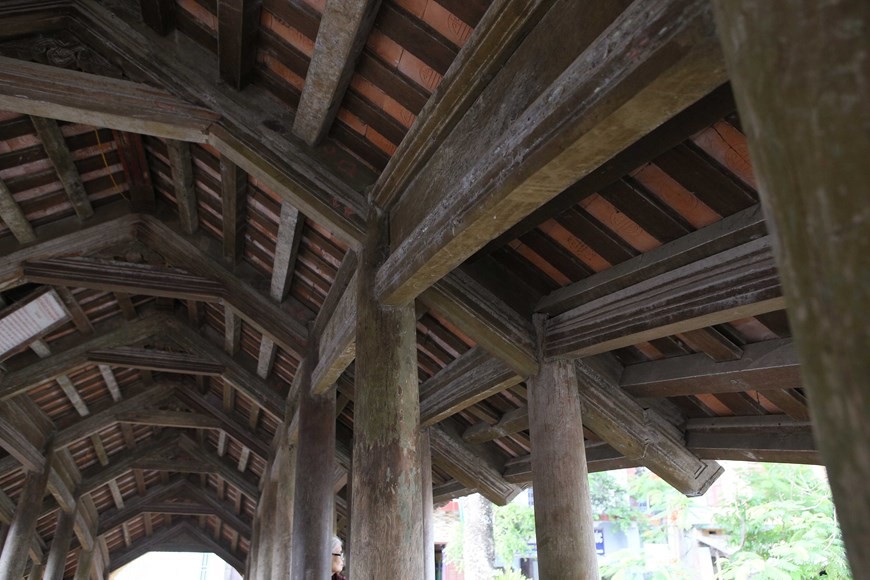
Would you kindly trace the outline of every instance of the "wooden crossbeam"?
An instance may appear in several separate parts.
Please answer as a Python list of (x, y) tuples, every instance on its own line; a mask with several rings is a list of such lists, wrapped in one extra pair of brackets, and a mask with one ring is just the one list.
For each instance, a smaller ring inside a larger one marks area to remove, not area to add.
[(359, 57), (365, 44), (381, 3), (380, 0), (336, 0), (327, 4), (322, 16), (314, 49), (308, 69), (293, 127), (293, 133), (312, 146), (318, 144), (329, 130), (349, 85)]
[(466, 44), (407, 134), (373, 188), (372, 198), (379, 207), (388, 209), (398, 198), (437, 149), (510, 57), (528, 32), (554, 3), (552, 0), (496, 0), (486, 12)]
[(146, 85), (55, 67), (0, 57), (0, 108), (25, 114), (167, 138), (201, 142), (205, 141), (207, 128), (217, 119), (217, 115), (198, 107), (187, 104), (163, 91)]
[(134, 210), (142, 210), (153, 209), (155, 205), (154, 190), (150, 174), (150, 170), (141, 135), (119, 131), (112, 131), (117, 148), (117, 151), (127, 179), (132, 206)]
[(481, 347), (474, 347), (433, 377), (420, 386), (420, 403), (421, 427), (432, 425), (478, 402), (515, 385), (522, 381), (522, 377), (500, 360), (488, 354)]
[(322, 394), (332, 387), (354, 359), (356, 354), (357, 296), (357, 276), (353, 275), (349, 283), (318, 337), (318, 352), (317, 365), (312, 372), (312, 392), (317, 395)]
[(260, 18), (260, 0), (219, 0), (217, 12), (218, 20), (218, 55), (221, 78), (235, 89), (240, 90), (250, 81), (256, 62), (256, 39)]
[[(248, 428), (231, 414), (225, 412), (207, 396), (192, 389), (185, 389), (177, 393), (178, 399), (201, 413), (212, 417), (218, 422), (223, 436), (222, 440), (225, 442), (227, 434), (244, 446), (250, 449), (265, 461), (269, 456), (269, 446), (257, 436), (253, 429)], [(219, 456), (221, 454), (219, 444)]]
[(8, 187), (2, 179), (0, 179), (0, 218), (13, 234), (20, 244), (28, 244), (36, 241), (36, 234), (33, 228), (20, 206), (14, 198)]
[(536, 308), (537, 312), (553, 315), (557, 315), (592, 301), (617, 292), (633, 285), (721, 253), (764, 236), (767, 232), (762, 211), (760, 205), (755, 205), (636, 257), (560, 289), (541, 299)]
[[(588, 472), (592, 473), (638, 466), (638, 463), (625, 457), (609, 445), (599, 443), (587, 444), (585, 448)], [(504, 476), (507, 481), (519, 485), (532, 483), (532, 476), (531, 455), (524, 455), (508, 461), (505, 465)]]
[(198, 413), (163, 410), (134, 410), (121, 412), (116, 415), (118, 422), (124, 423), (165, 427), (204, 429), (215, 429), (221, 427), (221, 422), (213, 416)]
[(97, 324), (94, 335), (84, 341), (78, 336), (65, 337), (53, 343), (54, 354), (48, 357), (23, 368), (12, 371), (0, 379), (0, 400), (5, 400), (25, 392), (46, 381), (55, 379), (87, 364), (89, 352), (121, 344), (127, 344), (143, 340), (157, 333), (166, 322), (168, 317), (162, 315), (148, 315), (134, 321), (124, 321), (112, 320)]
[(545, 358), (574, 358), (592, 355), (658, 338), (785, 308), (778, 276), (768, 238), (763, 237), (630, 286), (620, 291), (586, 303), (560, 315), (548, 319), (545, 324), (544, 353)]
[(301, 241), (304, 222), (304, 216), (289, 203), (285, 202), (281, 204), (275, 253), (270, 288), (270, 295), (274, 301), (283, 302), (289, 292), (291, 279), (295, 266), (299, 245)]
[(645, 410), (627, 394), (620, 389), (613, 374), (619, 364), (607, 357), (596, 359), (584, 359), (575, 362), (584, 425), (629, 459), (637, 461), (654, 472), (678, 490), (690, 496), (702, 495), (722, 472), (722, 468), (714, 462), (703, 461), (685, 448), (681, 432), (668, 422), (657, 412), (651, 409)]
[(176, 269), (159, 266), (79, 257), (41, 260), (32, 260), (24, 263), (22, 272), (25, 279), (33, 283), (96, 289), (136, 295), (157, 296), (179, 299), (212, 302), (220, 301), (225, 294), (221, 284), (213, 280)]
[(258, 485), (250, 475), (238, 471), (234, 465), (213, 453), (205, 450), (195, 442), (182, 434), (179, 439), (179, 446), (193, 458), (210, 465), (215, 472), (227, 482), (238, 489), (256, 503), (259, 497)]
[(91, 493), (128, 472), (139, 462), (147, 458), (157, 455), (162, 452), (168, 447), (176, 443), (177, 439), (177, 434), (167, 432), (130, 452), (124, 453), (122, 457), (105, 467), (91, 468), (82, 473), (82, 480), (79, 491), (84, 494)]
[(791, 339), (779, 339), (744, 346), (743, 356), (735, 361), (715, 362), (702, 353), (627, 366), (620, 380), (620, 387), (626, 392), (636, 397), (664, 397), (799, 388), (801, 384), (798, 356)]
[(184, 479), (177, 478), (167, 484), (160, 484), (147, 490), (145, 495), (134, 497), (125, 502), (123, 506), (108, 510), (100, 514), (98, 528), (98, 535), (103, 535), (118, 527), (123, 523), (143, 512), (143, 506), (164, 501), (175, 497), (186, 488)]
[(69, 149), (66, 144), (65, 139), (56, 121), (37, 116), (31, 116), (31, 120), (47, 154), (65, 190), (76, 215), (82, 220), (90, 218), (94, 212)]
[(434, 464), (470, 489), (476, 489), (489, 500), (498, 505), (505, 505), (521, 490), (504, 479), (501, 473), (502, 468), (493, 457), (486, 456), (480, 449), (473, 451), (455, 434), (441, 426), (430, 427), (430, 444)]
[(208, 375), (216, 376), (223, 374), (224, 366), (220, 363), (200, 356), (159, 350), (127, 347), (118, 347), (118, 348), (88, 351), (87, 360), (93, 363), (155, 371), (162, 371), (183, 374)]
[[(392, 254), (377, 275), (377, 293), (387, 304), (407, 303), (507, 228), (650, 131), (724, 82), (726, 77), (708, 3), (698, 0), (671, 0), (651, 6), (635, 1), (622, 12), (612, 3), (593, 15), (576, 3), (559, 4), (547, 12), (453, 130), (446, 142), (420, 171), (390, 213)], [(468, 167), (454, 168), (456, 158), (471, 160)], [(522, 74), (534, 65), (537, 75)]]
[(169, 458), (152, 456), (140, 459), (132, 463), (130, 469), (137, 469), (159, 471), (171, 473), (194, 474), (209, 474), (216, 473), (217, 469), (213, 464), (203, 461), (192, 460), (188, 458)]
[(519, 408), (515, 409), (501, 415), (496, 423), (492, 425), (485, 422), (478, 423), (466, 429), (463, 435), (463, 440), (472, 444), (482, 443), (511, 435), (518, 432), (529, 429), (529, 421), (528, 408), (524, 406)]
[(234, 264), (241, 259), (244, 253), (244, 231), (246, 220), (246, 215), (248, 180), (248, 175), (228, 159), (222, 156), (220, 161), (221, 175), (223, 251), (224, 258), (228, 264)]
[(211, 508), (225, 523), (247, 538), (251, 538), (251, 524), (235, 513), (233, 507), (220, 499), (208, 490), (204, 488), (194, 486), (189, 482), (185, 482), (184, 491), (185, 495), (191, 499)]

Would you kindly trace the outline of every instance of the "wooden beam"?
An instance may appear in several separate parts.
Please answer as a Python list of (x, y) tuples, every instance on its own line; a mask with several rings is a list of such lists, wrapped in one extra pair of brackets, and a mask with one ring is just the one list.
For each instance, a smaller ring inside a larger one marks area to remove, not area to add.
[(714, 462), (703, 461), (686, 449), (681, 432), (663, 418), (659, 413), (652, 409), (644, 409), (628, 395), (621, 390), (614, 379), (611, 359), (604, 358), (575, 361), (576, 372), (584, 423), (589, 429), (629, 459), (637, 461), (658, 475), (678, 490), (688, 496), (702, 495), (722, 472), (722, 468)]
[(67, 398), (79, 414), (81, 416), (87, 416), (90, 412), (87, 406), (75, 386), (66, 374), (57, 377), (56, 381)]
[(163, 451), (177, 440), (177, 435), (166, 433), (145, 444), (139, 446), (133, 451), (125, 454), (116, 461), (107, 466), (89, 469), (82, 473), (83, 478), (79, 489), (82, 494), (89, 494), (131, 470), (136, 463)]
[(711, 257), (762, 237), (767, 233), (761, 205), (749, 208), (605, 270), (578, 282), (555, 291), (542, 299), (535, 308), (537, 312), (556, 315), (679, 268)]
[(35, 531), (43, 498), (46, 492), (50, 469), (50, 459), (43, 458), (43, 468), (27, 474), (22, 491), (17, 504), (14, 517), (11, 523), (0, 557), (0, 580), (17, 580), (23, 577), (31, 543), (31, 539)]
[(0, 404), (0, 445), (23, 466), (26, 471), (37, 473), (47, 468), (46, 459), (42, 451), (46, 440), (45, 435), (36, 430), (26, 428), (22, 421), (27, 419), (23, 415), (21, 407), (15, 399)]
[(620, 387), (626, 392), (636, 397), (665, 397), (798, 388), (802, 387), (798, 356), (791, 339), (779, 339), (744, 346), (744, 355), (736, 361), (714, 362), (704, 354), (697, 354), (628, 366), (620, 379)]
[(36, 234), (33, 228), (20, 206), (14, 198), (8, 187), (2, 179), (0, 179), (0, 217), (15, 237), (20, 244), (28, 244), (36, 241)]
[(274, 301), (283, 302), (289, 292), (292, 275), (294, 271), (299, 245), (301, 241), (304, 222), (304, 217), (290, 203), (284, 202), (281, 207), (275, 253), (270, 288), (270, 295)]
[(37, 116), (30, 116), (31, 120), (46, 152), (66, 192), (72, 206), (79, 219), (84, 220), (93, 216), (94, 212), (69, 149), (60, 128), (55, 120)]
[(218, 25), (218, 54), (221, 79), (237, 90), (243, 89), (251, 79), (256, 62), (256, 40), (260, 19), (260, 0), (220, 0), (217, 7)]
[(473, 448), (465, 444), (458, 435), (439, 426), (429, 427), (433, 463), (469, 489), (475, 489), (490, 501), (498, 505), (505, 505), (520, 492), (520, 488), (506, 481), (502, 475), (502, 466), (492, 457), (483, 452), (482, 448)]
[(215, 469), (217, 474), (221, 477), (228, 483), (234, 486), (256, 503), (259, 497), (259, 492), (257, 483), (247, 474), (243, 474), (237, 470), (235, 465), (230, 463), (211, 452), (207, 451), (201, 447), (196, 442), (183, 435), (180, 438), (180, 447), (194, 458), (204, 463), (209, 464)]
[[(627, 458), (607, 444), (598, 442), (594, 444), (586, 444), (585, 449), (587, 472), (592, 473), (622, 469), (639, 466), (638, 462)], [(509, 482), (520, 485), (532, 483), (532, 459), (530, 454), (512, 459), (505, 463), (504, 478)]]
[[(221, 157), (220, 163), (221, 173), (222, 214), (223, 253), (225, 261), (229, 264), (234, 264), (240, 260), (244, 253), (245, 238), (243, 233), (246, 223), (248, 176), (245, 172), (225, 157)], [(226, 2), (221, 2), (222, 8)]]
[(140, 211), (145, 210), (153, 210), (155, 206), (155, 198), (153, 185), (151, 179), (150, 170), (141, 135), (120, 131), (112, 131), (121, 163), (124, 168), (129, 188), (131, 204), (134, 210)]
[(351, 279), (345, 291), (318, 337), (318, 348), (317, 365), (312, 374), (311, 384), (313, 394), (319, 395), (325, 392), (335, 384), (339, 377), (353, 361), (356, 356), (357, 308), (357, 277), (355, 274)]
[[(217, 473), (217, 467), (211, 463), (187, 458), (169, 458), (153, 456), (139, 459), (131, 464), (130, 468), (171, 473), (194, 474), (210, 474)], [(113, 482), (109, 482), (110, 488)]]
[(187, 234), (193, 234), (198, 228), (198, 210), (197, 197), (190, 146), (188, 143), (175, 140), (167, 140), (166, 144), (171, 170), (174, 194), (182, 229)]
[(175, 14), (175, 2), (172, 0), (139, 0), (139, 4), (143, 21), (156, 32), (161, 35), (166, 35), (174, 28)]
[(243, 536), (250, 539), (252, 532), (250, 523), (244, 520), (241, 516), (234, 513), (232, 506), (221, 500), (209, 491), (203, 488), (195, 487), (189, 482), (185, 482), (185, 494), (193, 500), (211, 508), (225, 523), (237, 531)]
[(328, 3), (323, 12), (316, 41), (293, 125), (293, 133), (312, 146), (319, 144), (329, 130), (347, 91), (359, 57), (365, 44), (381, 3), (380, 0), (335, 0)]
[(219, 117), (209, 111), (186, 103), (162, 90), (145, 85), (56, 67), (0, 57), (0, 108), (20, 113), (166, 138), (200, 142), (205, 141), (207, 128)]
[(213, 360), (196, 355), (151, 349), (127, 347), (119, 347), (114, 349), (94, 350), (87, 353), (87, 360), (93, 363), (124, 367), (176, 373), (182, 374), (221, 375), (224, 371), (224, 365)]
[(222, 299), (225, 293), (222, 285), (214, 280), (188, 273), (178, 269), (152, 265), (113, 261), (82, 257), (33, 260), (24, 263), (22, 272), (25, 279), (32, 283), (66, 286), (110, 291), (136, 295), (157, 296), (185, 300), (194, 300), (208, 302), (216, 302)]
[[(725, 77), (708, 3), (698, 0), (671, 0), (651, 6), (636, 1), (619, 14), (620, 6), (610, 3), (594, 14), (575, 3), (558, 4), (541, 19), (417, 177), (391, 212), (391, 255), (377, 276), (377, 294), (390, 304), (406, 303), (448, 273), (495, 236), (644, 135), (724, 82)], [(469, 167), (454, 168), (456, 157), (473, 160)], [(534, 78), (522, 73), (530, 66), (536, 66)], [(582, 30), (568, 24), (583, 21)], [(507, 122), (519, 118), (524, 123)]]
[(574, 358), (592, 355), (658, 338), (781, 309), (785, 306), (768, 238), (764, 237), (633, 285), (613, 294), (588, 302), (569, 311), (548, 319), (545, 325), (544, 356), (548, 358)]
[(100, 514), (97, 530), (98, 535), (104, 535), (119, 526), (123, 523), (145, 511), (143, 507), (147, 505), (163, 501), (177, 496), (187, 488), (187, 481), (178, 477), (168, 484), (160, 484), (149, 489), (145, 495), (134, 497), (129, 500), (121, 507), (107, 510)]
[(210, 107), (222, 117), (221, 125), (209, 128), (209, 141), (218, 151), (313, 220), (327, 228), (348, 245), (359, 246), (367, 210), (363, 197), (333, 173), (333, 168), (360, 189), (371, 181), (371, 174), (349, 156), (337, 150), (313, 151), (286, 137), (281, 128), (273, 128), (274, 112), (278, 102), (266, 90), (249, 88), (243, 97), (235, 90), (204, 72), (204, 63), (198, 50), (178, 50), (175, 40), (161, 39), (139, 23), (137, 15), (116, 5), (117, 14), (108, 10), (98, 2), (86, 0), (77, 4), (80, 17), (73, 25), (74, 32), (107, 49), (149, 79), (187, 99), (196, 100), (203, 94), (211, 94)]
[(37, 228), (41, 242), (23, 248), (16, 242), (11, 244), (0, 239), (0, 291), (23, 283), (21, 275), (21, 265), (28, 260), (37, 260), (76, 254), (87, 254), (112, 245), (122, 243), (133, 239), (137, 218), (129, 214), (129, 206), (125, 201), (96, 209), (95, 216), (84, 225), (76, 218), (66, 218)]
[(511, 56), (528, 32), (554, 3), (552, 0), (496, 0), (486, 12), (434, 93), (429, 99), (376, 183), (371, 197), (380, 208), (389, 209), (465, 114)]
[(140, 410), (138, 411), (127, 411), (116, 414), (118, 422), (124, 423), (155, 426), (159, 427), (203, 429), (215, 429), (221, 427), (221, 422), (213, 416), (197, 413), (179, 411), (159, 410)]
[(519, 432), (528, 429), (528, 408), (525, 406), (504, 413), (494, 425), (484, 422), (478, 423), (466, 429), (462, 436), (464, 441), (471, 444), (475, 444), (487, 442)]
[(75, 515), (58, 510), (57, 522), (53, 536), (50, 549), (47, 556), (43, 580), (63, 580), (64, 570), (68, 553), (74, 530)]
[(449, 320), (487, 351), (504, 361), (523, 377), (535, 374), (537, 367), (531, 321), (521, 315), (465, 273), (456, 271), (450, 274), (421, 294), (420, 301)]
[(224, 306), (228, 305), (247, 322), (290, 353), (301, 357), (308, 333), (304, 325), (268, 297), (264, 296), (245, 280), (225, 268), (219, 254), (201, 250), (209, 245), (208, 235), (200, 232), (197, 236), (185, 236), (178, 228), (151, 216), (143, 216), (143, 227), (139, 235), (141, 240), (157, 252), (171, 257), (173, 263), (193, 273), (216, 281), (222, 285), (225, 297)]
[(244, 446), (250, 449), (265, 461), (269, 456), (269, 446), (259, 438), (253, 429), (248, 429), (231, 414), (226, 413), (207, 396), (190, 389), (186, 389), (178, 392), (178, 398), (196, 410), (212, 417), (218, 422), (223, 434), (228, 435)]
[(420, 406), (421, 426), (426, 427), (442, 420), (493, 395), (503, 391), (521, 382), (522, 378), (502, 361), (492, 356), (479, 347), (474, 347), (457, 359), (447, 367), (420, 386)]

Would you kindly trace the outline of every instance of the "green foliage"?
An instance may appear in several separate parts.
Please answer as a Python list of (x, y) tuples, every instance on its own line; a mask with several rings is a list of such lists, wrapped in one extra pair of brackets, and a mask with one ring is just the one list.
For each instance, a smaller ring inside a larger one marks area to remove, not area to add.
[(506, 570), (498, 572), (494, 577), (494, 580), (529, 580), (522, 573), (511, 568), (507, 568)]
[(734, 497), (716, 520), (739, 550), (723, 566), (722, 579), (757, 578), (786, 578), (818, 576), (823, 569), (829, 578), (850, 578), (844, 549), (836, 521), (834, 508), (827, 482), (809, 467), (777, 464), (762, 464), (739, 470), (739, 476), (743, 483), (735, 489)]
[(464, 552), (463, 548), (464, 540), (464, 526), (461, 521), (457, 521), (450, 527), (450, 537), (446, 546), (443, 554), (445, 562), (453, 565), (458, 571), (462, 571), (464, 564)]
[(524, 556), (529, 550), (529, 543), (535, 540), (534, 512), (532, 507), (518, 503), (511, 503), (505, 506), (493, 508), (495, 549), (498, 559), (506, 565), (510, 565), (516, 556)]
[(632, 580), (636, 578), (643, 578), (647, 580), (691, 580), (691, 574), (677, 562), (662, 560), (649, 559), (643, 551), (634, 551), (625, 549), (616, 553), (607, 562), (603, 563), (600, 569), (601, 577), (606, 580)]

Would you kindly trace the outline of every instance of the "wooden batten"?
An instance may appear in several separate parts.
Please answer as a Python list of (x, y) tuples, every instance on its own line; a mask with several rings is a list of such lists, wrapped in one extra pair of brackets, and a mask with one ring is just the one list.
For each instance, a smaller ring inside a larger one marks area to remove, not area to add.
[(13, 234), (20, 244), (28, 244), (37, 240), (36, 234), (32, 226), (26, 217), (20, 206), (13, 196), (7, 185), (0, 178), (0, 218)]
[(83, 185), (72, 156), (59, 127), (55, 120), (31, 115), (31, 120), (46, 152), (66, 192), (72, 206), (79, 219), (84, 220), (93, 216), (94, 211)]
[(248, 188), (248, 175), (236, 165), (227, 159), (222, 157), (220, 162), (221, 174), (221, 187), (223, 218), (222, 222), (224, 259), (229, 264), (234, 264), (242, 259), (244, 252), (244, 229), (246, 221), (247, 194)]

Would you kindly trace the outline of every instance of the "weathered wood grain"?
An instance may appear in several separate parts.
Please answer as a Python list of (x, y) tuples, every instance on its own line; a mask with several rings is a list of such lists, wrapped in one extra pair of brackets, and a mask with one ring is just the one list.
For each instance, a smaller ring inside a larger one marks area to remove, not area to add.
[(8, 187), (2, 179), (0, 179), (0, 218), (13, 234), (20, 244), (28, 244), (36, 241), (36, 234), (32, 226), (18, 203), (14, 198)]
[(244, 230), (246, 223), (248, 175), (228, 159), (221, 157), (220, 165), (221, 175), (223, 250), (224, 258), (228, 264), (234, 264), (241, 259), (244, 253)]
[(52, 164), (76, 214), (81, 220), (85, 220), (93, 216), (94, 211), (84, 187), (70, 151), (58, 125), (55, 120), (37, 116), (31, 116), (31, 120), (34, 126), (51, 163)]
[(130, 347), (117, 347), (110, 349), (92, 350), (87, 353), (88, 362), (124, 367), (185, 374), (221, 375), (224, 371), (224, 364), (199, 355)]
[(352, 277), (318, 338), (318, 348), (317, 367), (312, 371), (311, 386), (313, 394), (322, 394), (334, 384), (355, 358), (356, 354), (356, 340), (358, 309), (357, 304), (357, 296), (358, 274)]
[(218, 53), (220, 74), (222, 79), (237, 90), (243, 89), (251, 79), (256, 61), (256, 42), (260, 18), (261, 0), (219, 0), (217, 8), (218, 24)]
[(57, 522), (52, 539), (50, 550), (46, 558), (43, 580), (63, 580), (65, 565), (74, 530), (75, 514), (59, 511), (57, 517)]

